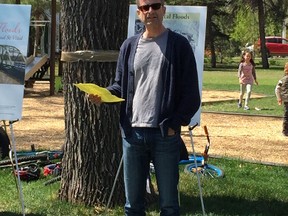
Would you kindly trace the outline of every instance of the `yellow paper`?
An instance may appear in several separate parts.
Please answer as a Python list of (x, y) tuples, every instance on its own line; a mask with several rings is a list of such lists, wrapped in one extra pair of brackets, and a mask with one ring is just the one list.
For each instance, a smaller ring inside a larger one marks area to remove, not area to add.
[(101, 97), (102, 102), (108, 103), (117, 102), (121, 102), (125, 100), (123, 99), (111, 94), (110, 91), (105, 88), (104, 88), (92, 83), (79, 83), (77, 84), (73, 84), (77, 87), (82, 91), (86, 92), (88, 94), (92, 94), (97, 95)]

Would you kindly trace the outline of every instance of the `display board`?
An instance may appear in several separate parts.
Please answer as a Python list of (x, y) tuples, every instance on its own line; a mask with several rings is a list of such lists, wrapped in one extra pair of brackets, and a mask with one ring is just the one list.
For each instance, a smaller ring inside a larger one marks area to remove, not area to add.
[(29, 35), (31, 9), (31, 5), (22, 5), (0, 4), (0, 120), (10, 120), (12, 121), (21, 119), (22, 115), (22, 109), (24, 90), (26, 60)]
[[(201, 6), (173, 6), (165, 5), (166, 9), (166, 13), (163, 20), (164, 26), (182, 35), (187, 38), (194, 52), (197, 64), (198, 77), (200, 94), (202, 99), (202, 79), (204, 60), (205, 36), (206, 29), (206, 25), (207, 7)], [(139, 19), (137, 15), (137, 5), (130, 5), (129, 12), (128, 33), (128, 37), (129, 37), (141, 32), (143, 30), (144, 26)], [(201, 114), (201, 106), (196, 114), (191, 119), (190, 125), (200, 124)]]

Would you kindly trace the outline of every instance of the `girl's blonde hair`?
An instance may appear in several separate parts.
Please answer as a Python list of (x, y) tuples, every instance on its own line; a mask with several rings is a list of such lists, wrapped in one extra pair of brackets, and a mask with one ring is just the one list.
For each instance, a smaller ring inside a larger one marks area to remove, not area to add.
[(287, 74), (288, 74), (288, 63), (287, 61), (284, 67), (284, 73)]

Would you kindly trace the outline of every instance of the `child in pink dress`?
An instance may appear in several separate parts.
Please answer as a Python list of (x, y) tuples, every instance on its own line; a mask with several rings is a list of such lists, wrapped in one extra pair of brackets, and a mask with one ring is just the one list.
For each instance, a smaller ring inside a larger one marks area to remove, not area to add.
[(249, 110), (248, 102), (249, 102), (251, 95), (252, 89), (254, 82), (258, 85), (258, 81), (256, 79), (255, 63), (253, 61), (251, 52), (247, 51), (244, 51), (242, 55), (241, 61), (239, 65), (238, 71), (238, 75), (240, 86), (240, 91), (238, 104), (238, 108), (242, 108), (242, 103), (245, 90), (246, 90), (246, 95), (244, 107), (244, 110)]

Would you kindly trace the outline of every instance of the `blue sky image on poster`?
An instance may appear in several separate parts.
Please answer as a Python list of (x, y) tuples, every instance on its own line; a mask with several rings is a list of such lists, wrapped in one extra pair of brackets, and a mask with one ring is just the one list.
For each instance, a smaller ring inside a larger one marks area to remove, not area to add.
[[(163, 24), (168, 28), (186, 37), (190, 44), (194, 52), (197, 64), (198, 77), (199, 81), (199, 89), (202, 96), (202, 77), (204, 65), (204, 56), (205, 40), (206, 22), (207, 8), (203, 6), (173, 6), (165, 5), (166, 9), (166, 13), (163, 20)], [(137, 5), (130, 5), (129, 13), (128, 32), (128, 37), (139, 33), (143, 31), (144, 26), (139, 19), (137, 15)], [(200, 125), (201, 106), (191, 120), (190, 125), (193, 125), (197, 123)]]

